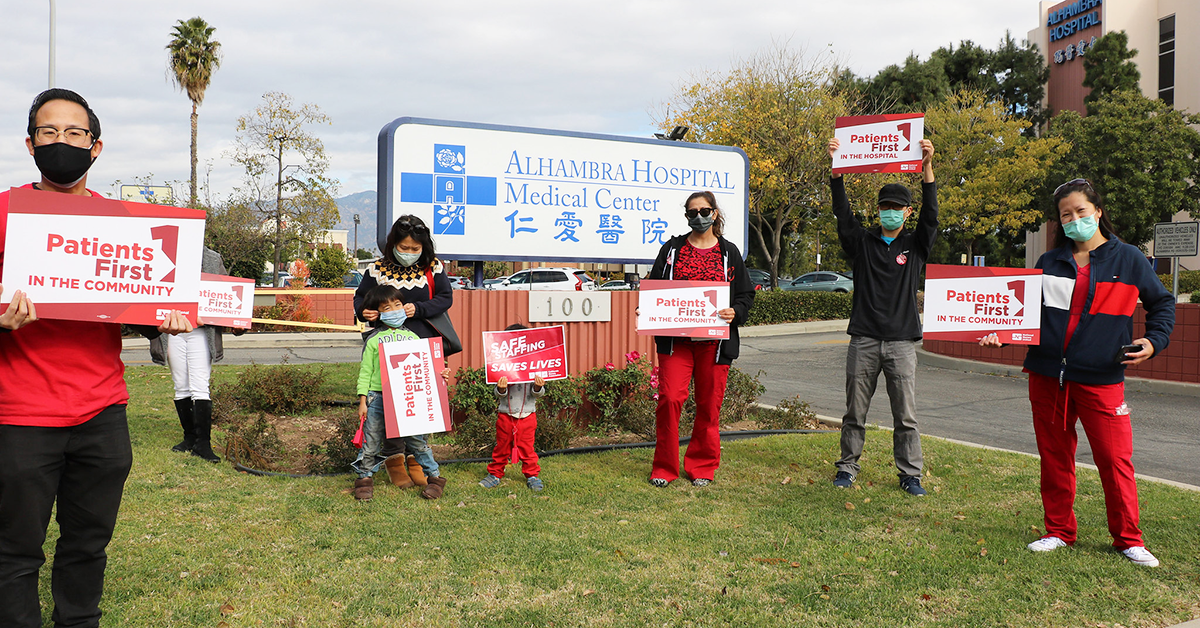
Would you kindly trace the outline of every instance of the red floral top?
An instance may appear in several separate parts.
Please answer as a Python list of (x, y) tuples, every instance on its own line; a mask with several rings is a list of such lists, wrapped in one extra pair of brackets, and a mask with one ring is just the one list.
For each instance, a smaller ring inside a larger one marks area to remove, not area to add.
[(685, 242), (679, 250), (678, 258), (675, 262), (673, 276), (674, 280), (707, 281), (727, 281), (720, 250), (717, 245), (704, 249), (695, 248), (690, 242)]

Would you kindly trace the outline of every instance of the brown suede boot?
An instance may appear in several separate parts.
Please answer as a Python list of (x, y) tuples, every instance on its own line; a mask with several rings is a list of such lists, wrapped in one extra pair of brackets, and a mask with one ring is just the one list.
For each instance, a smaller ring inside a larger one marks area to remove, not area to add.
[(425, 486), (429, 483), (422, 468), (413, 455), (408, 455), (407, 460), (408, 474), (415, 485), (420, 486)]
[(444, 488), (446, 484), (446, 479), (442, 477), (434, 477), (428, 479), (428, 484), (422, 492), (420, 497), (432, 500), (438, 499), (442, 496)]
[(373, 478), (368, 477), (366, 478), (359, 478), (355, 480), (353, 493), (356, 500), (363, 501), (370, 501), (373, 497)]
[(390, 482), (399, 488), (403, 489), (413, 487), (414, 483), (410, 478), (406, 466), (405, 459), (403, 454), (395, 454), (385, 459), (385, 466)]

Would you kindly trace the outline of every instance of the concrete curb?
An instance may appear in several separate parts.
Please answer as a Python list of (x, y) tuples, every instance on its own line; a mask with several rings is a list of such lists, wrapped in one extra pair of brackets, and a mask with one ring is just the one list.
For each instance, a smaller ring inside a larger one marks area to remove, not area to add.
[[(1011, 377), (1025, 378), (1026, 374), (1022, 372), (1022, 367), (984, 362), (946, 356), (918, 349), (917, 354), (919, 364), (952, 370)], [(1200, 384), (1147, 379), (1143, 378), (1127, 377), (1125, 381), (1125, 388), (1130, 391), (1195, 397), (1200, 397)]]
[(739, 338), (769, 337), (811, 333), (845, 332), (848, 326), (849, 319), (818, 321), (742, 327), (738, 328)]
[[(933, 438), (947, 442), (987, 450), (1016, 454), (1040, 459), (1040, 455), (1020, 451), (1001, 448), (949, 438), (922, 434), (921, 438)], [(1200, 492), (1200, 486), (1193, 485), (1167, 479), (1135, 473), (1135, 477), (1140, 480), (1148, 481), (1167, 485), (1185, 490)], [(816, 415), (817, 419), (824, 423), (841, 427), (842, 419), (821, 415)], [(1076, 462), (1076, 466), (1098, 471), (1096, 466), (1088, 463)], [(894, 428), (868, 423), (866, 427), (871, 427), (890, 432)], [(1200, 618), (1194, 626), (1183, 624), (1188, 628), (1200, 628)], [(775, 406), (765, 404), (757, 404), (761, 407), (774, 410)]]

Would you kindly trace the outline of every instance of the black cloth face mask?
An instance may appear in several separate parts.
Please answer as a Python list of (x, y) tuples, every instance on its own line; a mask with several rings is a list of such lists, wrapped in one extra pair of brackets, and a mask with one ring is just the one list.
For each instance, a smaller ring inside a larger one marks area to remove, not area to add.
[(34, 157), (36, 166), (45, 178), (52, 183), (61, 187), (70, 187), (78, 183), (86, 174), (94, 160), (91, 156), (90, 148), (82, 148), (59, 142), (34, 147)]

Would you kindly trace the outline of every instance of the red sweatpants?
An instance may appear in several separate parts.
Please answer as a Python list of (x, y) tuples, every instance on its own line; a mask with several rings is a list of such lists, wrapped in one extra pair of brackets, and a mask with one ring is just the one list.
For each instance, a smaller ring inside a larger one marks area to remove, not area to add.
[(537, 423), (536, 413), (532, 413), (526, 417), (518, 419), (504, 413), (498, 413), (496, 425), (496, 445), (493, 452), (493, 462), (488, 465), (487, 469), (490, 474), (498, 478), (504, 477), (506, 465), (510, 462), (521, 461), (523, 475), (528, 478), (539, 475), (540, 471), (537, 454), (534, 448), (534, 442)]
[(659, 353), (659, 396), (656, 414), (656, 446), (651, 477), (673, 481), (679, 477), (679, 421), (682, 409), (688, 397), (688, 385), (694, 379), (694, 390), (697, 408), (692, 436), (685, 452), (683, 470), (689, 479), (713, 479), (720, 462), (719, 414), (726, 386), (729, 365), (716, 365), (718, 342), (693, 342), (686, 339), (675, 339), (672, 355)]
[(1077, 443), (1076, 418), (1080, 420), (1086, 433), (1101, 480), (1105, 498), (1108, 527), (1116, 549), (1143, 545), (1142, 534), (1138, 526), (1139, 510), (1132, 455), (1132, 433), (1129, 411), (1124, 399), (1124, 384), (1092, 385), (1069, 382), (1061, 390), (1055, 378), (1029, 373), (1029, 392), (1036, 438), (1041, 459), (1041, 487), (1046, 535), (1058, 537), (1070, 545), (1076, 541), (1077, 523), (1073, 507), (1076, 489), (1075, 459)]

